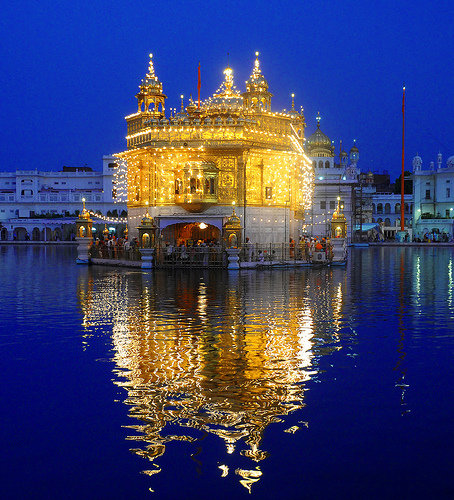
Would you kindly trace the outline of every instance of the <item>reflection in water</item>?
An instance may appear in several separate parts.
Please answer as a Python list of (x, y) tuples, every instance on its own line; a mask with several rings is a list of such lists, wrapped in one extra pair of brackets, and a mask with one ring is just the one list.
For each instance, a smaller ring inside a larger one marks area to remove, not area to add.
[[(160, 472), (159, 458), (164, 454), (168, 443), (180, 441), (197, 442), (212, 434), (224, 441), (226, 454), (238, 454), (249, 459), (249, 468), (235, 468), (235, 476), (248, 491), (263, 476), (258, 463), (269, 455), (262, 445), (264, 431), (272, 423), (281, 422), (283, 417), (304, 406), (306, 383), (317, 374), (319, 357), (339, 348), (339, 333), (342, 327), (342, 312), (347, 275), (344, 269), (302, 270), (246, 273), (194, 272), (169, 273), (113, 272), (91, 268), (80, 278), (78, 291), (87, 341), (102, 325), (111, 324), (116, 364), (116, 384), (127, 391), (125, 402), (129, 407), (131, 434), (128, 439), (134, 442), (133, 451), (150, 461), (145, 474), (152, 475)], [(223, 455), (217, 458), (222, 478), (230, 474)], [(200, 466), (197, 456), (201, 448), (190, 457)], [(299, 427), (294, 425), (285, 431), (293, 434)]]

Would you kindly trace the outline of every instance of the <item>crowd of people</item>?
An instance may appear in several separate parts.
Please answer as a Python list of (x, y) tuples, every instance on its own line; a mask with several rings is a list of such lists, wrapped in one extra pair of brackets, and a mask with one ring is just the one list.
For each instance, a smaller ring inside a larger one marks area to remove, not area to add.
[(199, 263), (205, 265), (216, 263), (222, 258), (222, 248), (219, 241), (215, 239), (195, 240), (190, 240), (178, 239), (175, 246), (170, 242), (166, 242), (165, 246), (158, 248), (158, 258), (161, 252), (164, 262), (169, 263)]
[(138, 253), (139, 243), (137, 238), (133, 238), (130, 242), (127, 237), (124, 238), (109, 234), (108, 236), (100, 238), (96, 238), (93, 242), (90, 248), (91, 255), (96, 258), (124, 259), (131, 260), (140, 258), (140, 254)]
[(300, 237), (297, 243), (293, 238), (290, 238), (288, 246), (279, 244), (259, 245), (254, 245), (247, 237), (240, 255), (241, 260), (247, 262), (272, 262), (278, 260), (299, 260), (311, 262), (315, 252), (321, 252), (325, 254), (325, 260), (332, 260), (333, 254), (332, 246), (329, 238), (322, 238), (306, 236), (307, 237)]

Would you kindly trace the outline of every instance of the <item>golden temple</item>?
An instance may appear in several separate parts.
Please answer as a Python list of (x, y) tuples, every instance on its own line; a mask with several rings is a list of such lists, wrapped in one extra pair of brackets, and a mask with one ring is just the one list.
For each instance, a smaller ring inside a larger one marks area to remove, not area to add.
[(168, 228), (165, 238), (176, 241), (180, 228), (190, 223), (209, 225), (214, 239), (220, 239), (225, 220), (231, 213), (232, 203), (237, 206), (243, 229), (243, 239), (246, 235), (256, 242), (265, 243), (283, 242), (300, 235), (306, 209), (310, 209), (313, 189), (313, 168), (303, 149), (305, 122), (303, 114), (295, 109), (293, 94), (291, 111), (274, 113), (271, 109), (271, 95), (257, 53), (251, 74), (246, 83), (246, 91), (242, 93), (235, 87), (232, 67), (226, 67), (220, 88), (209, 98), (195, 103), (191, 98), (186, 108), (181, 95), (181, 111), (166, 117), (165, 102), (167, 98), (155, 71), (151, 53), (147, 74), (139, 87), (137, 112), (126, 117), (127, 125), (127, 150), (117, 155), (128, 167), (119, 169), (117, 183), (126, 188), (130, 230), (134, 236), (134, 228), (144, 215), (147, 202), (161, 232)]

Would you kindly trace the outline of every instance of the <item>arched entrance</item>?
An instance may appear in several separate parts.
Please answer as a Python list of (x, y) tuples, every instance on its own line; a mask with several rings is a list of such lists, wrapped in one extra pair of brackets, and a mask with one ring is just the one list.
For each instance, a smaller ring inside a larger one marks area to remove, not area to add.
[(40, 239), (40, 232), (39, 228), (35, 227), (32, 232), (32, 240), (35, 241), (39, 241)]
[(50, 228), (48, 227), (47, 227), (43, 229), (41, 233), (42, 233), (41, 240), (44, 241), (51, 241), (52, 236), (52, 232)]
[(14, 229), (14, 239), (18, 241), (24, 241), (26, 240), (27, 230), (23, 227), (18, 227)]
[(3, 227), (1, 230), (0, 235), (2, 241), (6, 241), (8, 238), (8, 234), (7, 229)]
[(182, 244), (190, 245), (195, 244), (199, 241), (207, 243), (211, 242), (215, 243), (219, 242), (221, 236), (220, 231), (216, 226), (202, 222), (192, 222), (188, 223), (178, 223), (169, 225), (162, 230), (161, 235), (163, 244), (168, 243), (178, 246)]

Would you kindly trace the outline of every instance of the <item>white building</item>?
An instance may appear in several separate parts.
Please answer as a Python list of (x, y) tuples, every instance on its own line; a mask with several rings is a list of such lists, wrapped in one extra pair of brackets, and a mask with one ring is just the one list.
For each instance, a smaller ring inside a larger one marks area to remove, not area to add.
[(417, 155), (413, 159), (413, 182), (414, 204), (413, 233), (416, 238), (423, 238), (428, 234), (430, 239), (440, 240), (448, 238), (452, 240), (453, 234), (454, 199), (454, 156), (449, 157), (445, 165), (443, 165), (442, 156), (440, 152), (437, 156), (437, 164), (430, 162), (428, 169), (423, 169), (421, 157)]
[(344, 213), (347, 219), (349, 238), (354, 224), (354, 193), (360, 171), (357, 165), (359, 158), (359, 151), (355, 144), (350, 150), (350, 155), (345, 151), (340, 152), (338, 164), (335, 160), (334, 146), (328, 136), (320, 130), (320, 113), (317, 118), (317, 129), (306, 141), (305, 146), (308, 156), (311, 160), (314, 168), (315, 183), (312, 210), (306, 220), (306, 229), (308, 233), (319, 236), (323, 236), (329, 234), (331, 219), (337, 205), (337, 200), (339, 196), (344, 207)]
[[(114, 177), (117, 166), (116, 158), (111, 156), (103, 156), (103, 171), (95, 171), (87, 167), (65, 167), (60, 171), (20, 170), (13, 172), (0, 172), (0, 235), (2, 240), (23, 239), (48, 240), (56, 237), (62, 239), (62, 225), (73, 223), (71, 216), (79, 213), (82, 207), (82, 197), (86, 200), (87, 209), (105, 215), (117, 214), (119, 217), (126, 208), (126, 203), (116, 203), (116, 189)], [(68, 219), (61, 219), (62, 215)]]
[[(383, 235), (385, 239), (395, 239), (396, 231), (400, 231), (401, 203), (401, 195), (390, 192), (375, 192), (371, 194), (372, 206), (372, 223), (379, 223), (382, 227)], [(405, 227), (409, 229), (411, 236), (411, 229), (413, 213), (413, 194), (404, 194), (404, 201), (405, 204), (404, 208), (405, 216), (404, 223)]]

